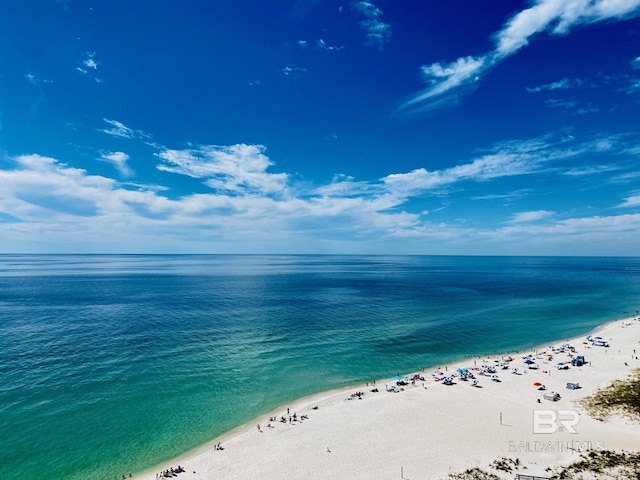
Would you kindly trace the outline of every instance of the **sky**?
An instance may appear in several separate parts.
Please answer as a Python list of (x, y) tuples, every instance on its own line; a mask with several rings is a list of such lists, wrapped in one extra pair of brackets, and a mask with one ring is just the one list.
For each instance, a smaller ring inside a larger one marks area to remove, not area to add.
[(116, 0), (3, 0), (0, 4), (0, 253), (35, 253), (555, 255), (640, 256), (640, 0), (233, 0), (158, 0), (151, 2)]

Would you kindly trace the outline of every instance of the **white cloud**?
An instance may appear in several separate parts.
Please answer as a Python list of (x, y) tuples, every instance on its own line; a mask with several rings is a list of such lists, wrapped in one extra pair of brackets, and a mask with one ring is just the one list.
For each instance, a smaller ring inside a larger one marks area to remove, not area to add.
[[(51, 251), (53, 244), (69, 250), (118, 251), (186, 251), (257, 252), (370, 251), (434, 253), (450, 247), (450, 252), (491, 253), (490, 248), (506, 254), (505, 247), (514, 246), (519, 254), (540, 252), (540, 245), (550, 245), (550, 253), (577, 252), (577, 243), (600, 254), (624, 236), (625, 245), (615, 252), (640, 253), (640, 215), (599, 216), (556, 219), (562, 215), (550, 208), (491, 211), (491, 220), (475, 226), (457, 211), (444, 220), (460, 202), (474, 202), (482, 192), (493, 193), (485, 198), (517, 200), (539, 194), (535, 187), (515, 190), (514, 176), (541, 174), (561, 176), (565, 162), (588, 155), (625, 155), (634, 137), (606, 136), (583, 141), (545, 137), (524, 141), (504, 142), (461, 165), (430, 171), (419, 169), (363, 181), (339, 174), (328, 184), (315, 187), (299, 181), (290, 174), (270, 171), (275, 167), (261, 145), (198, 146), (183, 150), (161, 149), (158, 154), (160, 171), (187, 176), (211, 187), (210, 192), (180, 194), (161, 185), (126, 184), (73, 167), (55, 159), (36, 155), (14, 157), (15, 170), (0, 170), (0, 210), (16, 220), (4, 224), (1, 239), (17, 246), (43, 243)], [(126, 153), (102, 152), (100, 160), (125, 168), (130, 160)], [(619, 202), (619, 207), (638, 207), (640, 199), (635, 192)], [(499, 180), (508, 193), (502, 196), (499, 189), (479, 188), (481, 183)], [(188, 177), (178, 184), (189, 185)]]
[(55, 82), (52, 80), (39, 78), (33, 74), (26, 74), (25, 77), (30, 84), (34, 86), (41, 86), (39, 85), (53, 83)]
[(543, 210), (539, 210), (535, 211), (530, 211), (517, 213), (511, 218), (511, 223), (516, 224), (527, 223), (531, 223), (536, 222), (540, 220), (546, 219), (553, 216), (554, 212)]
[(391, 30), (390, 25), (382, 21), (383, 11), (368, 0), (362, 0), (354, 3), (354, 9), (364, 17), (360, 24), (365, 31), (367, 43), (381, 48), (391, 39)]
[(610, 172), (619, 170), (619, 167), (611, 165), (593, 165), (595, 166), (578, 167), (570, 168), (564, 171), (564, 175), (573, 176), (578, 176), (597, 175)]
[(620, 204), (619, 207), (636, 207), (640, 206), (640, 195), (635, 195), (626, 198), (623, 203)]
[(429, 91), (431, 95), (437, 95), (466, 82), (479, 80), (479, 75), (482, 71), (484, 64), (484, 59), (471, 57), (460, 58), (454, 62), (448, 65), (443, 65), (438, 63), (427, 66), (423, 66), (421, 69), (423, 77), (431, 83), (437, 85)]
[(51, 158), (38, 155), (25, 155), (14, 158), (18, 169), (11, 171), (0, 171), (0, 211), (10, 211), (14, 217), (35, 222), (48, 222), (57, 220), (67, 220), (76, 216), (90, 216), (99, 211), (100, 207), (93, 193), (100, 191), (109, 190), (115, 183), (111, 180), (101, 177), (88, 175), (85, 170), (70, 167)]
[(76, 71), (86, 76), (91, 78), (98, 83), (103, 83), (102, 79), (96, 76), (99, 66), (99, 62), (94, 58), (96, 54), (95, 52), (87, 52), (84, 59), (80, 61), (80, 66), (76, 67)]
[[(446, 64), (435, 63), (429, 66), (420, 68), (423, 74), (427, 71), (436, 81), (401, 105), (398, 110), (421, 110), (438, 108), (458, 100), (461, 94), (465, 93), (464, 88), (468, 88), (490, 69), (527, 45), (536, 35), (546, 31), (553, 35), (568, 34), (572, 28), (604, 21), (626, 19), (640, 15), (640, 0), (537, 0), (534, 5), (514, 15), (494, 37), (495, 49), (480, 56), (467, 56)], [(438, 98), (444, 95), (449, 96), (447, 101)]]
[(127, 163), (129, 159), (129, 155), (123, 152), (118, 151), (116, 152), (105, 152), (101, 153), (99, 160), (108, 162), (112, 164), (124, 177), (131, 177), (134, 173)]
[(640, 56), (637, 57), (631, 61), (631, 64), (634, 69), (640, 69)]
[(464, 181), (472, 181), (481, 182), (503, 177), (508, 177), (533, 173), (538, 170), (540, 164), (553, 158), (553, 152), (549, 151), (546, 155), (527, 152), (524, 146), (515, 144), (510, 148), (500, 147), (496, 152), (479, 157), (468, 163), (445, 169), (432, 172), (420, 168), (407, 173), (392, 174), (387, 176), (382, 180), (394, 194), (403, 197), (417, 195), (421, 192), (438, 188)]
[(134, 130), (126, 126), (122, 123), (118, 121), (105, 118), (103, 120), (111, 127), (107, 128), (101, 129), (101, 131), (110, 135), (119, 137), (128, 138), (134, 138), (135, 136)]
[(289, 66), (285, 66), (281, 71), (284, 76), (299, 77), (307, 73), (307, 69), (303, 67)]
[(631, 79), (628, 85), (623, 88), (623, 91), (628, 94), (634, 94), (640, 92), (640, 79)]
[(284, 173), (268, 173), (267, 169), (273, 164), (264, 153), (265, 149), (262, 145), (237, 144), (230, 146), (202, 146), (195, 149), (181, 150), (164, 150), (157, 155), (164, 161), (156, 167), (160, 170), (189, 176), (195, 178), (204, 179), (206, 185), (218, 192), (254, 194), (276, 194), (281, 195), (287, 192), (288, 175)]
[(577, 108), (579, 104), (577, 101), (565, 99), (560, 99), (562, 100), (552, 98), (545, 101), (546, 105), (553, 108), (560, 108), (568, 110), (573, 110)]
[(496, 49), (494, 53), (497, 57), (505, 57), (514, 53), (521, 48), (527, 45), (531, 37), (538, 33), (548, 30), (553, 34), (568, 34), (573, 27), (601, 22), (607, 20), (617, 20), (639, 15), (640, 1), (634, 0), (538, 0), (533, 6), (520, 12), (514, 16), (496, 36)]
[(612, 182), (621, 183), (635, 182), (638, 179), (640, 179), (640, 171), (635, 171), (631, 172), (626, 172), (616, 176), (611, 179)]
[(340, 51), (344, 49), (346, 47), (342, 46), (333, 46), (328, 44), (322, 39), (318, 39), (316, 42), (316, 47), (321, 50), (330, 51)]
[(103, 122), (107, 123), (108, 127), (98, 130), (112, 136), (130, 139), (139, 138), (144, 139), (148, 139), (149, 135), (140, 130), (135, 130), (131, 128), (116, 120), (108, 119), (103, 117)]
[(92, 58), (90, 58), (82, 62), (84, 66), (90, 69), (97, 70), (98, 66), (98, 63)]
[(583, 82), (577, 80), (577, 81), (573, 82), (566, 78), (562, 78), (561, 80), (547, 84), (546, 84), (531, 88), (527, 88), (527, 91), (535, 93), (546, 91), (561, 90), (565, 90), (573, 87), (574, 83), (579, 84)]
[[(560, 221), (540, 224), (508, 226), (490, 233), (496, 238), (506, 242), (511, 238), (528, 238), (532, 244), (542, 240), (548, 242), (568, 242), (573, 243), (575, 249), (579, 244), (582, 249), (588, 242), (609, 238), (612, 242), (612, 246), (616, 241), (618, 236), (624, 233), (629, 234), (632, 241), (637, 241), (637, 233), (640, 228), (640, 214), (584, 217), (571, 218)], [(618, 254), (616, 250), (606, 249), (611, 254)]]

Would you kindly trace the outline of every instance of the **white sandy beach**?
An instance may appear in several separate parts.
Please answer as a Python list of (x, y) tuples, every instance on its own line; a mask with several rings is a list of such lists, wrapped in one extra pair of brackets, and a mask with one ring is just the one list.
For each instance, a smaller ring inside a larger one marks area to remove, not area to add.
[[(270, 413), (192, 452), (137, 476), (137, 480), (154, 480), (162, 470), (181, 465), (185, 471), (173, 478), (194, 480), (213, 479), (393, 479), (435, 479), (473, 467), (487, 469), (492, 462), (503, 457), (520, 460), (521, 465), (514, 473), (545, 475), (545, 467), (571, 463), (578, 459), (580, 450), (596, 449), (640, 451), (640, 427), (618, 417), (602, 422), (591, 418), (574, 402), (619, 379), (624, 379), (634, 369), (640, 366), (640, 319), (624, 319), (607, 324), (593, 333), (611, 343), (609, 348), (595, 346), (581, 337), (552, 343), (555, 348), (567, 343), (575, 347), (576, 353), (551, 351), (547, 346), (513, 355), (507, 369), (498, 368), (499, 383), (475, 370), (502, 360), (501, 356), (470, 359), (441, 367), (442, 375), (435, 369), (415, 373), (425, 378), (395, 393), (386, 391), (393, 383), (390, 379), (376, 381), (377, 393), (372, 385), (364, 385), (305, 398)], [(480, 383), (478, 387), (456, 377), (453, 385), (445, 385), (433, 377), (454, 374), (458, 368), (468, 368)], [(587, 365), (559, 370), (556, 363), (571, 361), (570, 355), (585, 355)], [(522, 357), (532, 353), (539, 369), (529, 369)], [(554, 402), (543, 399), (543, 393), (557, 391), (562, 398)], [(566, 382), (578, 382), (581, 389), (567, 390)], [(534, 413), (542, 410), (541, 419), (534, 427)], [(534, 381), (546, 385), (546, 391), (537, 390)], [(286, 416), (286, 423), (268, 420)], [(288, 422), (295, 411), (299, 420)], [(503, 478), (513, 479), (513, 474), (502, 473)], [(352, 397), (355, 392), (363, 392), (362, 398)], [(213, 449), (220, 442), (224, 450)]]

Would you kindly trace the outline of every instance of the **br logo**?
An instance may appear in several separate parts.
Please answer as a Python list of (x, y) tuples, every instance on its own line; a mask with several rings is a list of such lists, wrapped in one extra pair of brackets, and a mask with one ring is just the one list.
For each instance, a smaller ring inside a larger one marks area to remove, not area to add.
[(551, 434), (563, 430), (571, 434), (576, 434), (577, 432), (574, 427), (579, 423), (580, 418), (578, 412), (571, 410), (534, 410), (533, 415), (533, 433), (538, 434)]

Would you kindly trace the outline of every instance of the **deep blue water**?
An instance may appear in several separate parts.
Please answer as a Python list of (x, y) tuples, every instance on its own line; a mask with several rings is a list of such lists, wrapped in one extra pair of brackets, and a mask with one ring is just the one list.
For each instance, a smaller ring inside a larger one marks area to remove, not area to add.
[(0, 465), (10, 479), (118, 479), (124, 473), (141, 471), (180, 454), (297, 397), (376, 378), (380, 379), (469, 355), (518, 350), (584, 333), (601, 324), (640, 310), (640, 258), (452, 257), (406, 256), (272, 256), (0, 255)]

